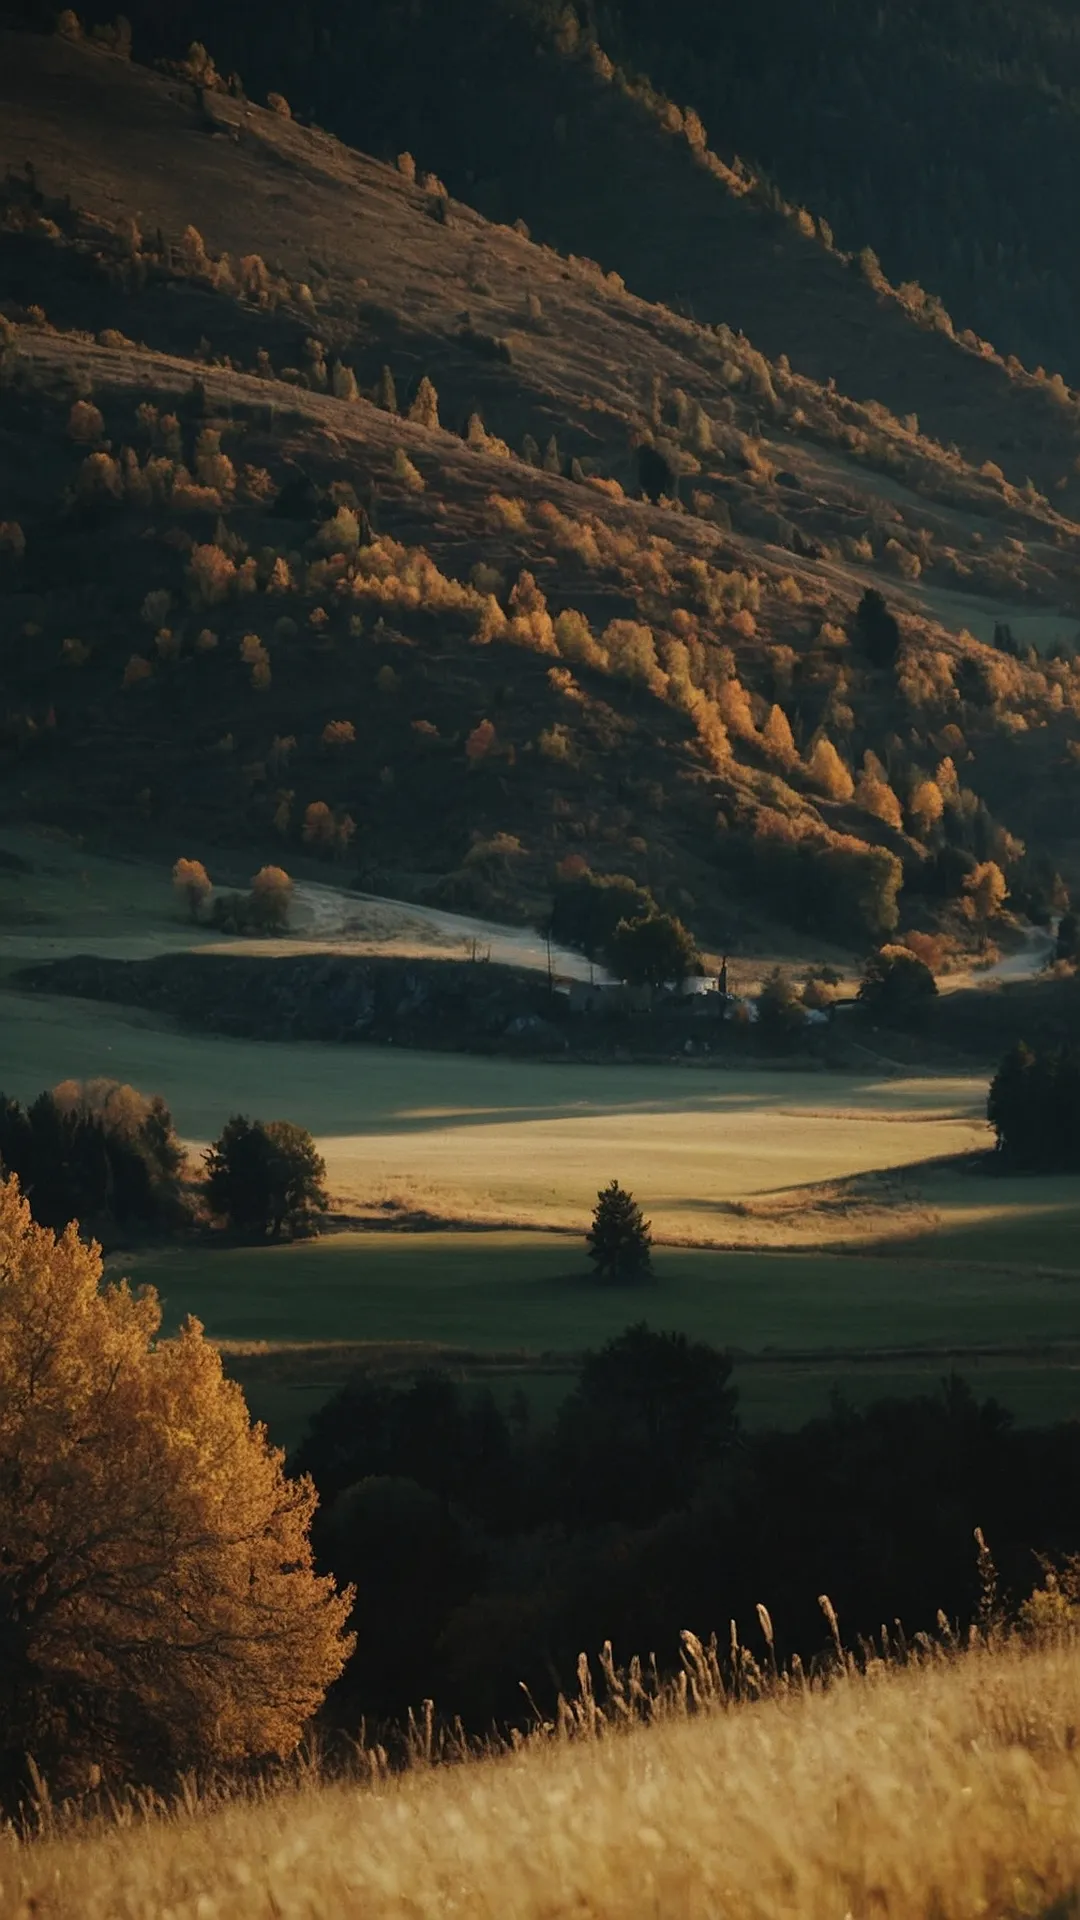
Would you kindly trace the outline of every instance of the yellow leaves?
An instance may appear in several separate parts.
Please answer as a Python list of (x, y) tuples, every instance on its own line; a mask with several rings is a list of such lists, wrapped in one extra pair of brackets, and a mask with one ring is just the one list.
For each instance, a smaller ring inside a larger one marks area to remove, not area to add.
[(219, 1356), (191, 1320), (174, 1339), (157, 1341), (161, 1310), (152, 1290), (134, 1296), (125, 1285), (101, 1289), (100, 1251), (81, 1242), (74, 1227), (58, 1238), (35, 1225), (14, 1181), (0, 1183), (0, 1530), (11, 1580), (34, 1569), (35, 1605), (31, 1615), (11, 1620), (7, 1729), (48, 1763), (50, 1739), (68, 1755), (84, 1740), (96, 1760), (125, 1759), (144, 1766), (150, 1749), (171, 1766), (205, 1765), (291, 1749), (349, 1648), (342, 1634), (350, 1601), (313, 1573), (306, 1529), (316, 1500), (310, 1482), (285, 1482), (280, 1457), (250, 1422), (240, 1389), (223, 1378)]
[(855, 790), (855, 784), (849, 771), (835, 748), (825, 735), (820, 735), (815, 743), (806, 763), (807, 776), (819, 790), (830, 799), (837, 802), (844, 802), (851, 799)]
[(917, 783), (908, 802), (908, 813), (915, 831), (921, 838), (926, 838), (940, 821), (944, 812), (944, 797), (935, 781), (927, 779)]
[(761, 733), (762, 746), (768, 757), (785, 770), (791, 769), (797, 764), (798, 756), (791, 727), (785, 712), (779, 705), (773, 704)]

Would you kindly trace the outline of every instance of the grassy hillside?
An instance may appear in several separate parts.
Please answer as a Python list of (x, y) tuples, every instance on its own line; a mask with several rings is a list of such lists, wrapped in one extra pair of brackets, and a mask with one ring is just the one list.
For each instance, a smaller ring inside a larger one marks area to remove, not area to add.
[[(448, 199), (438, 182), (385, 166), (190, 76), (166, 79), (84, 43), (9, 34), (0, 66), (0, 164), (7, 167), (0, 243), (8, 317), (0, 350), (0, 468), (8, 512), (0, 559), (6, 805), (175, 850), (188, 837), (299, 859), (335, 858), (367, 878), (490, 912), (543, 914), (556, 864), (570, 856), (632, 873), (718, 945), (762, 913), (859, 945), (903, 919), (932, 918), (980, 859), (1018, 870), (1021, 846), (1065, 860), (1080, 684), (1071, 660), (1074, 527), (1067, 471), (1059, 506), (890, 416), (764, 358), (748, 340), (647, 304), (585, 258), (564, 258)], [(907, 337), (999, 378), (1056, 470), (1076, 439), (1073, 402), (912, 324), (896, 307)], [(867, 586), (883, 587), (901, 622), (882, 654), (855, 614)], [(998, 618), (1034, 622), (1054, 659), (988, 645)], [(731, 210), (743, 201), (699, 166), (684, 139), (689, 218), (698, 188)], [(579, 62), (574, 84), (605, 85)]]
[[(985, 255), (984, 275), (1035, 280), (1052, 341), (1026, 360), (1077, 377), (1066, 358), (1071, 310), (1060, 237), (1066, 228), (1075, 107), (1068, 80), (1074, 35), (1040, 8), (1034, 28), (1011, 7), (978, 13), (954, 3), (932, 30), (925, 5), (888, 9), (889, 23), (868, 34), (851, 7), (794, 9), (776, 0), (746, 23), (685, 2), (658, 18), (653, 8), (571, 8), (559, 0), (470, 0), (451, 9), (422, 0), (404, 16), (395, 0), (329, 9), (315, 1), (257, 21), (238, 0), (213, 8), (198, 0), (164, 10), (146, 0), (132, 8), (137, 54), (181, 56), (196, 37), (259, 98), (276, 88), (302, 113), (354, 144), (391, 159), (405, 147), (461, 196), (497, 220), (524, 218), (543, 242), (597, 258), (643, 296), (746, 333), (770, 358), (785, 352), (796, 369), (921, 420), (928, 433), (1045, 487), (1072, 464), (1058, 455), (1072, 439), (1047, 389), (1033, 391), (971, 334), (986, 305), (963, 301), (952, 322), (942, 307), (941, 243), (967, 263)], [(871, 213), (888, 194), (933, 243), (923, 264), (908, 247), (887, 246), (896, 298), (873, 260), (859, 261), (881, 224)], [(827, 205), (811, 196), (820, 174), (786, 154), (801, 136), (800, 152), (839, 149)], [(842, 219), (841, 252), (822, 220), (866, 183), (871, 205)], [(988, 338), (1006, 354), (1035, 341), (1012, 327)], [(771, 163), (783, 193), (738, 155)], [(1019, 252), (1031, 230), (1036, 259)], [(951, 109), (958, 123), (936, 137)], [(866, 85), (855, 112), (847, 102)]]
[(224, 1910), (240, 1919), (328, 1912), (530, 1920), (572, 1913), (636, 1920), (644, 1913), (738, 1916), (738, 1920), (833, 1920), (838, 1913), (886, 1913), (898, 1920), (1070, 1919), (1080, 1881), (1080, 1770), (1073, 1733), (1080, 1706), (1080, 1670), (1074, 1645), (1027, 1655), (1012, 1649), (846, 1679), (826, 1692), (781, 1691), (777, 1698), (724, 1711), (707, 1655), (690, 1640), (687, 1695), (666, 1698), (653, 1725), (623, 1732), (622, 1719), (643, 1711), (640, 1687), (597, 1703), (588, 1691), (566, 1713), (562, 1740), (538, 1735), (510, 1755), (460, 1767), (430, 1769), (420, 1728), (414, 1767), (401, 1778), (377, 1772), (371, 1785), (305, 1786), (271, 1798), (187, 1807), (169, 1820), (50, 1829), (28, 1846), (7, 1838), (0, 1853), (5, 1890), (27, 1913), (44, 1904), (61, 1920), (125, 1920), (166, 1910), (178, 1920)]

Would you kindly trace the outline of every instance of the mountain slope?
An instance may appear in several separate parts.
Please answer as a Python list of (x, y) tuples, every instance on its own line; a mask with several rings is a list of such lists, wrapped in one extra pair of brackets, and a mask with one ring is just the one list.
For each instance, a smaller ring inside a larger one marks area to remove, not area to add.
[[(786, 353), (794, 367), (861, 400), (879, 400), (899, 416), (914, 412), (935, 439), (959, 445), (976, 464), (990, 458), (1020, 485), (1030, 475), (1042, 489), (1062, 481), (1076, 494), (1079, 414), (1070, 397), (986, 355), (974, 335), (959, 341), (940, 305), (917, 288), (895, 298), (871, 261), (865, 268), (823, 243), (821, 226), (736, 165), (704, 166), (699, 131), (647, 84), (632, 86), (578, 28), (565, 7), (529, 0), (468, 0), (451, 10), (416, 0), (406, 15), (390, 1), (332, 12), (312, 4), (252, 25), (249, 11), (233, 0), (209, 10), (202, 0), (190, 0), (165, 16), (154, 5), (133, 8), (137, 49), (181, 53), (193, 34), (206, 42), (223, 72), (234, 68), (256, 94), (279, 88), (301, 110), (355, 144), (391, 156), (405, 146), (446, 179), (452, 190), (498, 220), (526, 219), (540, 240), (598, 258), (644, 297), (745, 332), (771, 359)], [(714, 144), (733, 163), (732, 141), (721, 123)]]
[[(908, 915), (959, 895), (975, 862), (993, 857), (1021, 879), (1020, 831), (1036, 853), (1065, 857), (1080, 684), (1067, 645), (1045, 662), (981, 644), (959, 629), (1008, 618), (1069, 634), (1078, 528), (1042, 495), (975, 468), (905, 423), (767, 361), (749, 341), (648, 304), (585, 260), (566, 260), (419, 181), (276, 113), (54, 37), (0, 36), (0, 262), (9, 320), (0, 353), (0, 465), (8, 523), (0, 544), (4, 755), (0, 789), (7, 807), (175, 848), (186, 835), (302, 862), (323, 855), (480, 910), (543, 912), (557, 862), (629, 870), (717, 942), (749, 911), (860, 942), (893, 924), (901, 878)], [(855, 612), (875, 582), (901, 616), (878, 660)]]

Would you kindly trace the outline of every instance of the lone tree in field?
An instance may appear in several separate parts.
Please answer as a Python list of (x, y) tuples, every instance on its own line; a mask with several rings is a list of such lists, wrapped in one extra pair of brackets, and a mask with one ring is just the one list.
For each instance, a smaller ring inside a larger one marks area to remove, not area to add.
[(211, 1211), (239, 1233), (259, 1239), (293, 1237), (314, 1231), (320, 1214), (326, 1211), (329, 1201), (325, 1186), (326, 1167), (311, 1134), (305, 1129), (283, 1119), (262, 1123), (238, 1114), (228, 1120), (219, 1139), (206, 1151), (206, 1192)]
[(352, 1649), (344, 1630), (352, 1599), (314, 1572), (307, 1531), (317, 1499), (310, 1479), (286, 1480), (281, 1455), (251, 1423), (240, 1388), (223, 1377), (219, 1356), (193, 1319), (172, 1339), (157, 1339), (161, 1316), (155, 1293), (102, 1285), (101, 1257), (70, 1228), (60, 1238), (34, 1224), (15, 1180), (0, 1183), (0, 1671), (0, 1786), (9, 1804), (23, 1792), (28, 1753), (52, 1783), (85, 1786), (100, 1769), (108, 1779), (168, 1783), (182, 1768), (206, 1768), (290, 1751)]
[(197, 921), (212, 892), (212, 884), (206, 869), (200, 861), (186, 858), (179, 858), (172, 869), (172, 881), (174, 892), (183, 904), (191, 921)]
[(632, 1284), (652, 1277), (650, 1223), (644, 1220), (642, 1211), (631, 1195), (613, 1179), (606, 1188), (600, 1191), (586, 1243), (599, 1280), (614, 1284)]

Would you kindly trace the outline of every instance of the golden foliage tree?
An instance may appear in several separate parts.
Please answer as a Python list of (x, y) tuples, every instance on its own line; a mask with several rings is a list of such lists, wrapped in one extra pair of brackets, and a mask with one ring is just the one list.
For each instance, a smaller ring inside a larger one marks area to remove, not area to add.
[(191, 919), (197, 921), (201, 910), (209, 898), (212, 891), (212, 884), (204, 864), (200, 861), (181, 857), (177, 860), (172, 870), (172, 885), (177, 897), (182, 900)]
[(815, 786), (830, 799), (839, 802), (845, 802), (851, 799), (856, 788), (850, 772), (834, 746), (825, 735), (819, 735), (807, 760), (807, 774)]
[(868, 750), (855, 789), (855, 802), (861, 809), (899, 831), (903, 823), (902, 809), (880, 760)]
[(921, 838), (926, 838), (941, 820), (944, 812), (944, 798), (935, 780), (925, 779), (918, 782), (912, 792), (908, 805), (908, 813), (915, 833)]
[(1000, 912), (1008, 896), (1008, 883), (1000, 867), (993, 861), (986, 861), (977, 865), (964, 881), (964, 892), (971, 913), (980, 920), (988, 920)]
[(414, 398), (408, 409), (408, 420), (429, 429), (434, 429), (439, 426), (438, 397), (435, 387), (428, 376), (424, 374), (420, 381)]
[(789, 720), (783, 708), (775, 703), (771, 708), (761, 734), (762, 745), (768, 757), (785, 769), (789, 769), (797, 764), (798, 757)]
[(81, 1243), (73, 1226), (59, 1237), (35, 1225), (14, 1179), (0, 1183), (0, 1631), (0, 1699), (8, 1786), (30, 1753), (47, 1774), (78, 1765), (115, 1776), (167, 1778), (178, 1770), (291, 1751), (351, 1649), (344, 1631), (351, 1598), (314, 1573), (307, 1531), (317, 1498), (310, 1480), (286, 1480), (281, 1455), (251, 1423), (240, 1388), (223, 1377), (220, 1357), (191, 1319), (174, 1338), (159, 1340), (160, 1307), (152, 1290), (133, 1295), (126, 1284), (102, 1288), (99, 1250)]

